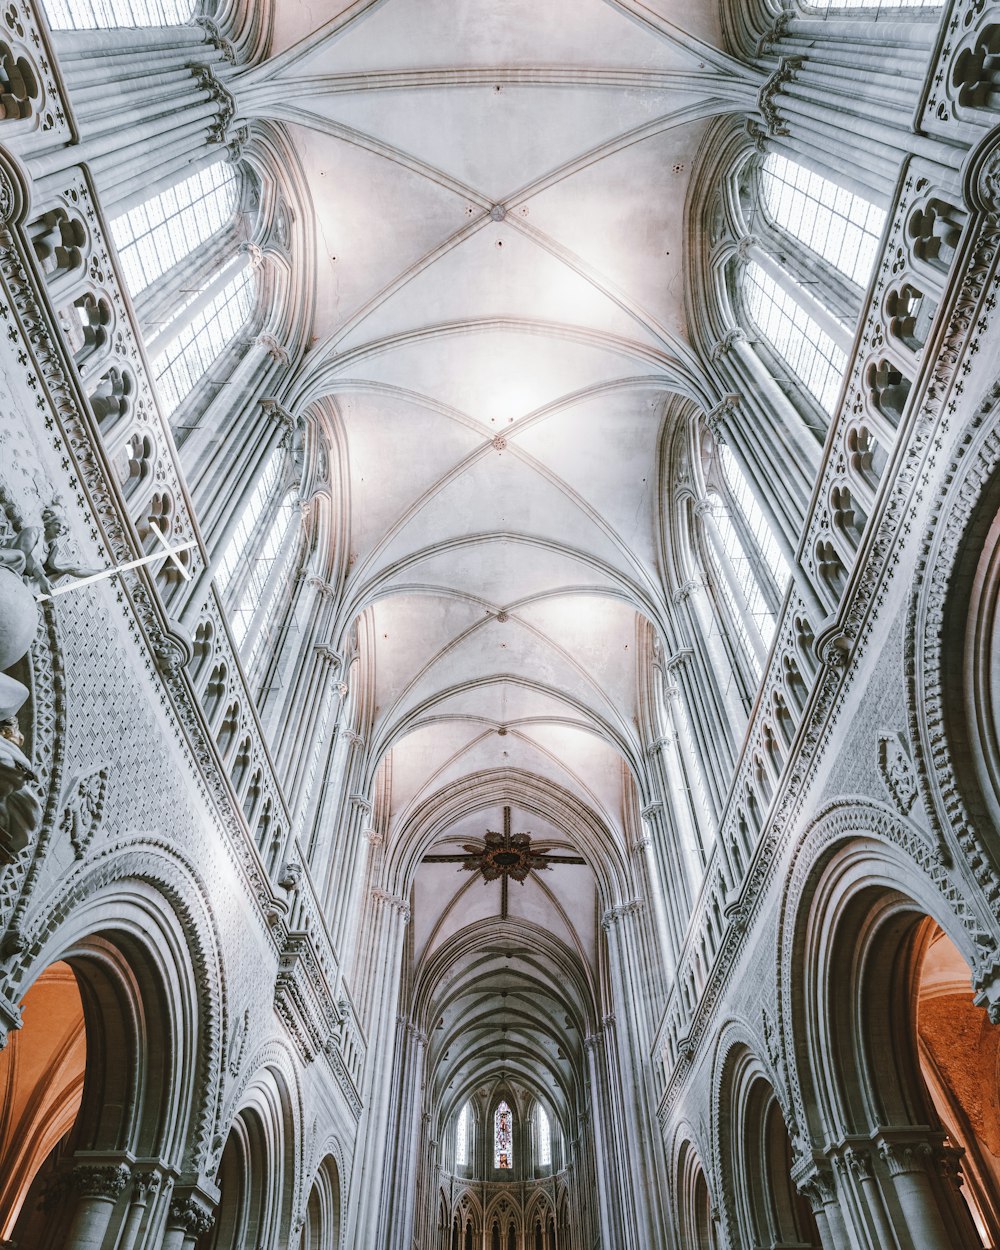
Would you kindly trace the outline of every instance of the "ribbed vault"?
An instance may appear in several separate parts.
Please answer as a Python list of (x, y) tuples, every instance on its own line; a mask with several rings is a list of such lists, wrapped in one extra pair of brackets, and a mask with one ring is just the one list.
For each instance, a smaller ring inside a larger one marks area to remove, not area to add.
[[(568, 1139), (587, 1098), (582, 1040), (601, 1024), (602, 914), (639, 894), (632, 855), (647, 786), (644, 661), (651, 634), (671, 643), (663, 560), (662, 427), (669, 410), (714, 406), (719, 398), (688, 345), (684, 301), (685, 197), (692, 164), (712, 119), (756, 100), (755, 73), (721, 53), (715, 6), (583, 0), (569, 12), (518, 0), (496, 5), (445, 0), (360, 1), (318, 26), (311, 6), (290, 1), (277, 16), (273, 57), (236, 75), (242, 109), (286, 124), (316, 204), (317, 301), (312, 340), (289, 403), (322, 414), (342, 472), (341, 532), (330, 536), (335, 649), (351, 656), (349, 683), (363, 758), (359, 795), (371, 795), (384, 890), (411, 903), (403, 1011), (428, 1038), (426, 1103), (441, 1135), (468, 1094), (510, 1081), (552, 1106)], [(511, 883), (506, 917), (499, 883), (423, 857), (453, 853), (502, 827), (504, 806), (535, 847), (582, 860)]]

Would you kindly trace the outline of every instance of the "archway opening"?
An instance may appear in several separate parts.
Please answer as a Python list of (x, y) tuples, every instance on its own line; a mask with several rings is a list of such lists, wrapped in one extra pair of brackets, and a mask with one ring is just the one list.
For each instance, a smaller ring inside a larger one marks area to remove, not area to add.
[(58, 961), (45, 970), (29, 989), (21, 1005), (23, 1028), (11, 1034), (0, 1060), (0, 1241), (14, 1240), (15, 1228), (23, 1244), (33, 1244), (26, 1238), (37, 1219), (40, 1198), (65, 1152), (82, 1102), (87, 1053), (84, 1007), (75, 973), (66, 962)]
[(933, 1107), (950, 1140), (963, 1152), (961, 1164), (965, 1182), (961, 1190), (984, 1245), (1000, 1245), (1000, 1029), (991, 1023), (985, 1009), (973, 1002), (970, 968), (954, 944), (934, 921), (925, 919), (916, 937), (917, 961), (914, 1010), (920, 1071)]

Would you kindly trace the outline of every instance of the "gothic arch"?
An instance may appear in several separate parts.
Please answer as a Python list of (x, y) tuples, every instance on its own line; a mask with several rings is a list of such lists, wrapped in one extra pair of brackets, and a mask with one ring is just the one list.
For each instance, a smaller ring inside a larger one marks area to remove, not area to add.
[[(127, 1135), (151, 1134), (158, 1155), (195, 1172), (212, 1167), (212, 1142), (220, 1094), (226, 1015), (225, 981), (217, 932), (198, 875), (173, 848), (149, 839), (133, 849), (97, 860), (46, 907), (44, 917), (26, 919), (24, 933), (26, 952), (7, 970), (8, 993), (23, 994), (45, 968), (62, 959), (74, 966), (93, 959), (128, 1002), (133, 1000), (147, 1037), (157, 1042), (169, 1037), (169, 1052), (163, 1062), (162, 1127), (134, 1124)], [(133, 1033), (131, 1044), (141, 1048), (144, 1037)], [(163, 1032), (157, 1040), (153, 1020)]]

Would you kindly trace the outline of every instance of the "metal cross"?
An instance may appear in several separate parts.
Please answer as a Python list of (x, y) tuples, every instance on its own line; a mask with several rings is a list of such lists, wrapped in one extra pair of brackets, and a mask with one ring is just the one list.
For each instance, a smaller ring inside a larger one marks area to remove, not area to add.
[(501, 883), (501, 919), (508, 919), (508, 881), (512, 877), (522, 885), (530, 871), (546, 870), (553, 864), (566, 864), (585, 865), (587, 860), (576, 856), (559, 856), (535, 850), (531, 847), (531, 834), (527, 832), (511, 834), (511, 807), (505, 806), (503, 810), (503, 834), (487, 830), (483, 845), (463, 844), (464, 854), (446, 855), (426, 855), (423, 863), (459, 863), (465, 871), (481, 872), (485, 883), (499, 879)]

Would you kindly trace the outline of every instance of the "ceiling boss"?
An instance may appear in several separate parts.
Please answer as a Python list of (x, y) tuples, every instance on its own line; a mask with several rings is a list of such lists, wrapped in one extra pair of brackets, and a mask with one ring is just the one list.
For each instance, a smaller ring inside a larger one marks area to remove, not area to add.
[(530, 832), (511, 833), (511, 807), (506, 805), (503, 810), (503, 833), (487, 830), (483, 844), (463, 843), (464, 854), (424, 856), (424, 863), (458, 863), (464, 871), (480, 872), (485, 883), (501, 880), (501, 919), (508, 919), (508, 882), (511, 877), (521, 885), (532, 871), (549, 870), (551, 864), (569, 864), (582, 865), (587, 862), (578, 856), (559, 856), (533, 849)]

